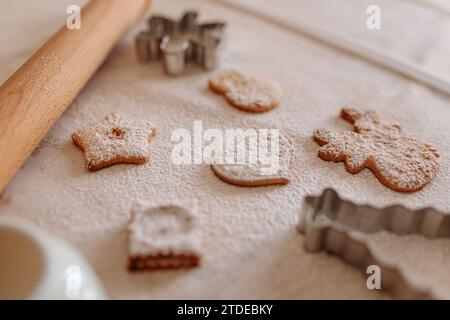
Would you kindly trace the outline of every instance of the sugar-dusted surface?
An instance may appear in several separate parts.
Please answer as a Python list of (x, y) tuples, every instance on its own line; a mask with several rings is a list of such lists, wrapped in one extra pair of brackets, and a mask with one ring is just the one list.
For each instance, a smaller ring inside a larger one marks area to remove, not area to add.
[[(144, 22), (127, 35), (98, 73), (58, 122), (15, 178), (0, 200), (0, 214), (12, 213), (33, 221), (51, 233), (69, 240), (82, 251), (93, 265), (112, 298), (385, 298), (389, 296), (367, 291), (365, 276), (328, 254), (307, 254), (302, 247), (303, 239), (295, 229), (303, 196), (310, 193), (318, 194), (326, 187), (336, 188), (342, 196), (357, 202), (380, 206), (401, 203), (413, 209), (430, 205), (450, 213), (450, 100), (382, 69), (247, 15), (204, 1), (155, 1), (154, 11), (177, 17), (185, 7), (202, 7), (202, 18), (226, 18), (230, 25), (223, 68), (264, 75), (278, 82), (284, 90), (284, 102), (271, 112), (264, 114), (247, 114), (229, 107), (222, 97), (213, 94), (207, 88), (208, 73), (196, 72), (177, 78), (166, 78), (159, 63), (141, 66), (135, 60), (132, 36), (144, 27)], [(317, 157), (318, 146), (310, 137), (314, 129), (324, 127), (333, 131), (351, 129), (350, 125), (337, 117), (343, 104), (375, 110), (387, 121), (400, 123), (404, 132), (436, 146), (441, 153), (440, 169), (432, 182), (421, 191), (410, 194), (400, 194), (384, 187), (367, 169), (357, 175), (350, 175), (342, 165), (323, 161)], [(204, 128), (280, 127), (292, 135), (296, 156), (290, 184), (282, 187), (244, 188), (228, 185), (215, 177), (208, 165), (176, 166), (170, 160), (172, 145), (169, 138), (175, 128), (192, 129), (194, 120), (203, 120)], [(137, 199), (164, 200), (197, 197), (204, 236), (204, 259), (202, 267), (194, 270), (132, 274), (127, 271), (127, 227), (132, 205)], [(158, 136), (152, 142), (152, 162), (141, 166), (118, 165), (93, 173), (84, 168), (84, 155), (71, 143), (70, 134), (112, 112), (151, 121), (158, 129)], [(450, 298), (450, 248), (448, 240), (430, 241), (417, 236), (399, 237), (386, 234), (371, 236), (375, 245), (385, 252), (387, 258), (401, 265), (417, 280), (431, 285)], [(27, 28), (36, 32), (23, 34), (24, 29), (15, 29), (16, 21), (8, 20), (7, 34), (0, 34), (1, 40), (11, 45), (0, 47), (7, 53), (8, 66), (17, 66), (25, 51), (30, 53), (65, 20), (65, 5), (47, 0), (37, 2), (9, 0), (10, 6), (27, 3), (27, 14), (40, 13)], [(434, 46), (416, 45), (404, 50), (429, 65), (444, 65), (446, 61), (430, 51)], [(413, 37), (399, 37), (408, 41), (419, 38), (438, 23), (429, 26), (409, 23), (403, 32), (412, 32)], [(376, 36), (389, 45), (395, 43), (403, 50), (408, 42), (399, 43), (386, 24), (386, 31)], [(434, 14), (422, 9), (414, 14), (430, 17)], [(450, 30), (442, 19), (442, 35), (449, 34)], [(15, 32), (17, 37), (16, 47), (10, 40)], [(11, 10), (0, 10), (1, 15), (12, 14)], [(346, 19), (360, 19), (349, 14)], [(388, 10), (385, 19), (394, 14)], [(347, 2), (350, 9), (355, 0)], [(357, 26), (366, 27), (362, 20)], [(336, 6), (341, 12), (344, 4)]]

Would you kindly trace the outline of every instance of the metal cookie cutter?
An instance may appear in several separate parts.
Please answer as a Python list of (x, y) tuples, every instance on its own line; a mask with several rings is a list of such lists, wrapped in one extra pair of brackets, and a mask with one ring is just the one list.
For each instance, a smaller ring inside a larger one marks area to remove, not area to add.
[(326, 189), (321, 196), (307, 196), (305, 200), (298, 227), (299, 231), (305, 235), (305, 250), (312, 252), (317, 252), (323, 250), (336, 255), (349, 264), (364, 270), (370, 265), (378, 265), (382, 271), (383, 287), (389, 290), (398, 298), (417, 299), (438, 299), (439, 295), (430, 288), (416, 282), (400, 267), (383, 257), (382, 252), (365, 240), (363, 234), (387, 231), (398, 235), (419, 234), (431, 239), (436, 238), (450, 238), (450, 216), (431, 208), (426, 208), (415, 211), (410, 210), (400, 205), (396, 205), (380, 209), (365, 205), (358, 205), (343, 199), (332, 189)]
[(180, 21), (176, 21), (160, 16), (154, 16), (149, 19), (149, 29), (140, 33), (136, 37), (135, 42), (138, 60), (142, 62), (148, 62), (154, 60), (163, 59), (166, 72), (171, 75), (177, 75), (184, 72), (188, 64), (193, 63), (202, 67), (207, 70), (213, 69), (218, 66), (223, 45), (226, 24), (223, 22), (214, 22), (198, 24), (197, 20), (198, 14), (196, 11), (189, 11), (185, 13)]

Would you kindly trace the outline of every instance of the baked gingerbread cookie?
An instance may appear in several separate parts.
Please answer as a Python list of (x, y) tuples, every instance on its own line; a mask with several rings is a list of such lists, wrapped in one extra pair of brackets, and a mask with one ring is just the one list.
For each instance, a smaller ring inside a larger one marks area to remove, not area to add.
[(236, 71), (224, 71), (210, 78), (209, 83), (209, 89), (218, 94), (223, 95), (228, 102), (233, 106), (244, 111), (258, 113), (270, 111), (280, 104), (282, 97), (282, 91), (279, 85), (269, 79), (246, 76)]
[(194, 267), (200, 264), (202, 255), (201, 248), (201, 240), (200, 229), (198, 226), (198, 217), (195, 203), (187, 204), (167, 204), (155, 206), (145, 202), (141, 202), (136, 204), (133, 209), (132, 216), (128, 229), (129, 253), (129, 262), (128, 266), (130, 270), (163, 269)]
[(343, 108), (340, 117), (354, 125), (354, 131), (346, 131), (338, 133), (333, 133), (326, 129), (319, 129), (314, 132), (314, 140), (321, 146), (317, 155), (324, 160), (338, 162), (343, 161), (348, 172), (355, 174), (360, 172), (365, 168), (369, 168), (384, 185), (396, 191), (403, 192), (411, 192), (419, 190), (429, 183), (438, 171), (440, 154), (433, 146), (410, 137), (404, 135), (398, 125), (383, 123), (375, 112), (371, 111), (361, 112), (351, 108)]
[[(292, 168), (295, 154), (294, 148), (290, 139), (284, 133), (276, 136), (279, 140), (278, 148), (278, 157), (274, 153), (265, 159), (259, 157), (254, 163), (240, 164), (212, 164), (211, 167), (216, 176), (227, 183), (238, 186), (250, 187), (254, 187), (274, 185), (284, 185), (289, 183), (290, 179), (290, 172)], [(272, 136), (268, 135), (268, 142), (269, 148), (272, 144)]]
[(156, 129), (152, 127), (149, 123), (124, 119), (114, 113), (105, 117), (104, 119), (90, 127), (81, 130), (72, 134), (72, 140), (75, 145), (84, 151), (86, 160), (86, 167), (90, 170), (95, 171), (116, 164), (142, 164), (148, 162), (150, 155), (149, 144), (152, 138), (156, 133)]

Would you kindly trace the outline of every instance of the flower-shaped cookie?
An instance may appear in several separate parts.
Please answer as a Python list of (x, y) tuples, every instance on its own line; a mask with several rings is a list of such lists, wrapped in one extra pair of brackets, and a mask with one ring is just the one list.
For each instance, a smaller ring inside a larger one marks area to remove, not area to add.
[(259, 113), (271, 110), (280, 104), (282, 97), (282, 90), (276, 83), (268, 79), (252, 77), (248, 77), (236, 71), (226, 71), (216, 75), (209, 80), (209, 88), (213, 91), (224, 96), (231, 105), (243, 111)]
[(337, 133), (332, 133), (324, 128), (314, 131), (314, 139), (321, 147), (318, 153), (319, 157), (325, 160), (337, 162), (344, 161), (347, 171), (351, 173), (358, 173), (365, 168), (369, 168), (383, 184), (394, 190), (402, 192), (410, 192), (419, 190), (431, 181), (438, 169), (439, 152), (433, 147), (416, 139), (403, 135), (399, 126), (390, 124), (383, 124), (374, 111), (361, 112), (350, 108), (344, 108), (341, 113), (341, 117), (354, 125), (354, 132), (348, 131)]
[(110, 114), (96, 124), (91, 127), (80, 130), (72, 135), (72, 140), (74, 144), (84, 151), (86, 160), (86, 167), (90, 170), (98, 170), (112, 165), (121, 163), (136, 164), (142, 164), (148, 162), (150, 154), (149, 145), (151, 139), (156, 133), (156, 129), (151, 127), (149, 123), (127, 120), (115, 114)]

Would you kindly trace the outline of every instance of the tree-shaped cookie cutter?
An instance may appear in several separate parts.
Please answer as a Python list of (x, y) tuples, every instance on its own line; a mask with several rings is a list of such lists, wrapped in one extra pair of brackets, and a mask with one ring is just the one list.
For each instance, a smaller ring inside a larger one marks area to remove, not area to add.
[(431, 288), (412, 279), (404, 269), (385, 258), (380, 250), (365, 240), (364, 234), (375, 233), (385, 231), (400, 235), (419, 234), (430, 239), (441, 238), (450, 238), (450, 216), (431, 208), (426, 208), (414, 211), (400, 205), (396, 205), (380, 209), (365, 205), (359, 205), (347, 200), (342, 199), (333, 189), (327, 189), (319, 196), (309, 196), (305, 197), (298, 227), (299, 231), (305, 235), (304, 248), (310, 252), (325, 251), (338, 256), (347, 263), (364, 270), (371, 265), (376, 265), (380, 267), (381, 271), (382, 288), (388, 290), (393, 293), (395, 297), (413, 299), (438, 299), (439, 295)]
[(183, 16), (180, 21), (176, 21), (160, 16), (154, 16), (149, 19), (149, 29), (140, 33), (136, 37), (135, 42), (138, 60), (142, 62), (147, 62), (155, 60), (163, 59), (165, 71), (171, 75), (177, 75), (183, 73), (188, 65), (192, 63), (202, 67), (208, 71), (217, 67), (220, 61), (221, 52), (223, 49), (224, 36), (226, 24), (220, 21), (199, 24), (197, 20), (198, 14), (196, 11), (187, 11)]

